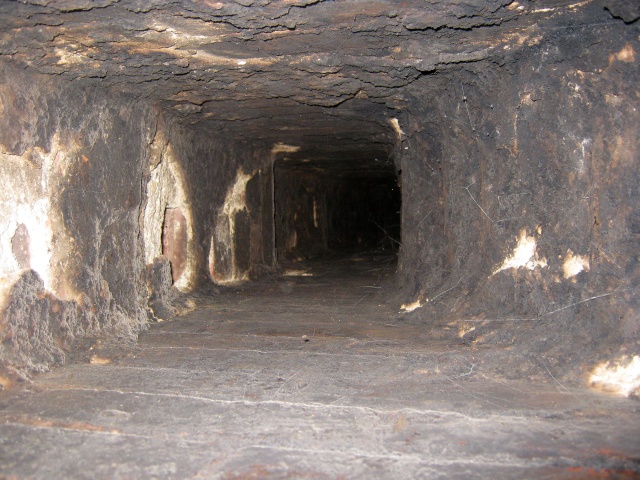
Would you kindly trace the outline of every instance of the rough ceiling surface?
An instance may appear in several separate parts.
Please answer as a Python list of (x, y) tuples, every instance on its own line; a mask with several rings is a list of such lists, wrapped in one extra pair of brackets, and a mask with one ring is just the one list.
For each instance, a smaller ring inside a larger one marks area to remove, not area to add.
[[(523, 47), (536, 44), (543, 37), (564, 28), (588, 28), (589, 2), (558, 0), (545, 2), (500, 0), (430, 1), (349, 0), (343, 1), (296, 0), (171, 1), (165, 0), (39, 0), (0, 2), (0, 56), (67, 79), (98, 79), (102, 86), (156, 102), (188, 124), (196, 124), (214, 132), (231, 132), (235, 138), (310, 145), (332, 135), (344, 144), (342, 150), (349, 150), (349, 143), (362, 144), (363, 139), (384, 146), (394, 141), (387, 119), (407, 105), (401, 90), (423, 75), (437, 73), (459, 64), (489, 59), (499, 63), (510, 60)], [(624, 11), (617, 14), (633, 17), (633, 13)], [(591, 8), (602, 12), (601, 4)]]

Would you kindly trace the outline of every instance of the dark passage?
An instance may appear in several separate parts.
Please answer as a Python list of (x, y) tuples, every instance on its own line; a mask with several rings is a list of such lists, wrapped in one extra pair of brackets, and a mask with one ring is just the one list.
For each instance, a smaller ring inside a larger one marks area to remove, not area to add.
[(284, 158), (275, 163), (275, 213), (276, 249), (279, 260), (299, 260), (373, 251), (397, 252), (400, 242), (400, 227), (401, 193), (394, 166), (372, 155), (368, 162), (339, 162)]

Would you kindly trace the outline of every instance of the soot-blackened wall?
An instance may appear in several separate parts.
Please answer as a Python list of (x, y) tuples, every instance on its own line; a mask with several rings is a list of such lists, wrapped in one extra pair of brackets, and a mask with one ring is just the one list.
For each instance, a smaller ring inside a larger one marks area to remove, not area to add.
[(423, 307), (407, 315), (415, 321), (454, 326), (462, 339), (471, 344), (493, 343), (522, 353), (504, 369), (514, 375), (539, 369), (543, 360), (573, 380), (597, 361), (629, 357), (640, 350), (640, 325), (638, 287), (640, 280), (638, 213), (640, 209), (638, 154), (639, 97), (637, 88), (638, 40), (633, 28), (615, 35), (584, 29), (558, 30), (555, 40), (525, 49), (505, 65), (468, 67), (438, 81), (440, 95), (428, 102), (421, 101), (428, 79), (411, 86), (415, 100), (403, 120), (406, 137), (398, 150), (403, 170), (403, 244), (400, 261), (400, 283), (402, 290)]

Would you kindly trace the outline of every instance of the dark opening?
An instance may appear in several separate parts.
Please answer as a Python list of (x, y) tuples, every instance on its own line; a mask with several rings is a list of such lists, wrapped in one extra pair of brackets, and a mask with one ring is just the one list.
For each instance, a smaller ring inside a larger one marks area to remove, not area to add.
[(386, 156), (371, 154), (352, 162), (337, 162), (330, 159), (304, 159), (289, 157), (277, 159), (274, 166), (275, 184), (275, 217), (276, 251), (279, 260), (290, 261), (326, 258), (356, 253), (375, 252), (396, 253), (400, 244), (400, 225), (401, 193), (396, 172), (392, 162)]

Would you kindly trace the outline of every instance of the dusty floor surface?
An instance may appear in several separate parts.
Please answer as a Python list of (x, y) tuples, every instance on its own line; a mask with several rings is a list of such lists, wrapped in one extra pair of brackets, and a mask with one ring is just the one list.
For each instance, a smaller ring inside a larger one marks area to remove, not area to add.
[(423, 327), (406, 325), (385, 292), (394, 265), (391, 257), (354, 257), (334, 262), (330, 268), (316, 265), (201, 301), (199, 308), (173, 322), (158, 324), (142, 335), (135, 351), (111, 355), (106, 351), (38, 376), (32, 384), (19, 385), (0, 395), (0, 478), (517, 478), (638, 478), (640, 474), (640, 402), (562, 385), (549, 373), (549, 382), (508, 381), (482, 366), (490, 353), (456, 342), (453, 335), (437, 335)]

